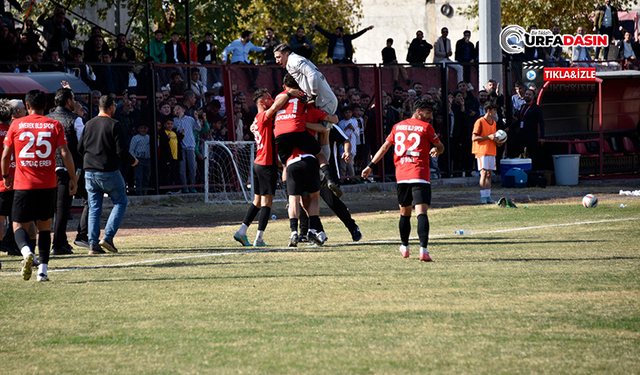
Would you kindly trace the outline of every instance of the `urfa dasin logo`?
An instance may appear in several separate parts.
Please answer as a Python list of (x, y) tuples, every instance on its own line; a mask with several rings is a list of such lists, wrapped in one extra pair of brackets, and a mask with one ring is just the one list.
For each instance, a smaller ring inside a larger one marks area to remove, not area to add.
[(565, 47), (581, 46), (588, 47), (605, 47), (609, 45), (608, 35), (597, 35), (593, 34), (581, 35), (554, 35), (551, 30), (543, 29), (535, 29), (528, 33), (521, 26), (515, 25), (509, 25), (502, 30), (500, 36), (500, 45), (505, 52), (511, 54), (518, 54), (524, 52), (525, 47), (554, 47), (558, 46)]

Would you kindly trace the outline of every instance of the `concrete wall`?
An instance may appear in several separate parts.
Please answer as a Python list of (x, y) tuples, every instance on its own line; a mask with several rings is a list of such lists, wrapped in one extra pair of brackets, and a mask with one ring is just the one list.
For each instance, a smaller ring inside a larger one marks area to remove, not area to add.
[[(363, 0), (363, 18), (361, 22), (362, 28), (373, 24), (375, 28), (354, 41), (355, 53), (355, 58), (358, 63), (381, 63), (381, 51), (385, 46), (386, 39), (390, 37), (394, 39), (394, 47), (400, 63), (406, 62), (407, 49), (417, 30), (423, 30), (426, 40), (432, 45), (439, 36), (441, 27), (448, 27), (453, 50), (455, 51), (455, 42), (463, 37), (463, 31), (467, 29), (472, 31), (471, 42), (476, 43), (478, 35), (476, 29), (478, 23), (477, 19), (469, 20), (458, 14), (457, 7), (463, 8), (471, 2), (467, 0)], [(440, 9), (446, 3), (450, 4), (454, 10), (453, 17), (442, 16)], [(427, 60), (432, 63), (433, 51)]]

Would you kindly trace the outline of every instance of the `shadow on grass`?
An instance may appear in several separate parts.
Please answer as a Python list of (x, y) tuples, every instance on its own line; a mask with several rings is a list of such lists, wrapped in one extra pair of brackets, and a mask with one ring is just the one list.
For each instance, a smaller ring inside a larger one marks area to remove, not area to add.
[[(605, 261), (628, 260), (640, 260), (640, 257), (618, 257), (614, 256), (612, 257), (586, 258), (496, 258), (484, 260), (480, 260), (477, 262), (533, 262), (538, 261), (545, 262), (543, 261), (562, 262), (587, 261)], [(474, 262), (473, 260), (468, 262)]]
[[(463, 240), (459, 238), (439, 238), (435, 240), (430, 240), (429, 243), (434, 245), (438, 244), (447, 245), (486, 245), (488, 244), (503, 245), (538, 244), (568, 243), (575, 243), (578, 241), (572, 240), (517, 240), (510, 238), (490, 238), (484, 239), (477, 237), (475, 238), (470, 238)], [(597, 243), (610, 242), (609, 240), (581, 240), (580, 243)], [(452, 240), (454, 241), (447, 241)]]
[(131, 282), (142, 281), (146, 282), (151, 281), (167, 281), (190, 280), (212, 280), (219, 279), (217, 280), (230, 279), (261, 279), (266, 278), (270, 279), (299, 278), (333, 277), (345, 276), (344, 275), (320, 274), (306, 274), (284, 275), (278, 275), (274, 274), (272, 275), (246, 275), (224, 276), (191, 277), (167, 277), (133, 278), (102, 279), (97, 279), (82, 281), (66, 282), (66, 284), (81, 284), (98, 283), (121, 282)]

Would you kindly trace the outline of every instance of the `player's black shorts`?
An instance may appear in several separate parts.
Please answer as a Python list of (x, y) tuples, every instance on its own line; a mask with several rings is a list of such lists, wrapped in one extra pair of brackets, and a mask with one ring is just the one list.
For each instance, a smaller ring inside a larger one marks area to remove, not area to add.
[[(14, 198), (14, 193), (13, 189), (8, 191), (0, 192), (0, 216), (10, 216), (12, 211), (12, 207)], [(0, 223), (1, 226), (4, 223)]]
[(253, 168), (254, 178), (253, 176), (254, 192), (257, 195), (275, 195), (275, 192), (277, 183), (278, 171), (275, 165), (268, 166), (264, 166), (259, 164), (254, 163)]
[(399, 183), (397, 186), (398, 204), (402, 207), (406, 207), (415, 205), (420, 204), (424, 204), (431, 205), (431, 185), (427, 183)]
[(45, 221), (53, 218), (56, 204), (56, 188), (48, 189), (20, 190), (15, 190), (12, 211), (13, 221), (19, 223), (26, 223), (37, 220)]
[(322, 150), (316, 138), (307, 131), (297, 132), (281, 134), (275, 138), (279, 158), (283, 164), (288, 160), (292, 153), (294, 147), (297, 147), (304, 152), (315, 156)]
[(304, 157), (299, 161), (287, 166), (287, 191), (289, 195), (303, 195), (303, 193), (314, 193), (320, 190), (319, 167), (317, 159), (310, 157)]

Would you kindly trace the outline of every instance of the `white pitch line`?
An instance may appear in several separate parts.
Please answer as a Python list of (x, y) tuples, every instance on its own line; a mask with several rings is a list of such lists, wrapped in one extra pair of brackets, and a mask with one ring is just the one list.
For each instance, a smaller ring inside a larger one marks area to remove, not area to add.
[[(156, 259), (142, 261), (121, 263), (107, 265), (103, 265), (54, 269), (49, 270), (49, 272), (67, 272), (77, 270), (82, 270), (108, 268), (123, 267), (181, 260), (232, 255), (281, 251), (294, 251), (300, 248), (280, 247), (278, 248), (271, 248), (219, 253), (193, 255), (177, 257)], [(623, 218), (621, 219), (611, 219), (570, 223), (566, 223), (524, 227), (478, 232), (473, 232), (473, 235), (501, 233), (539, 229), (568, 226), (595, 224), (602, 223), (640, 220), (640, 218)], [(362, 242), (355, 242), (323, 245), (323, 247), (355, 246), (371, 244), (375, 244), (399, 242), (399, 238), (389, 240), (377, 240)], [(457, 235), (446, 234), (430, 235), (429, 238), (455, 237)], [(0, 277), (21, 275), (18, 273), (9, 273), (7, 274), (1, 274)], [(409, 238), (415, 241), (418, 237)], [(314, 248), (310, 246), (308, 248)]]

